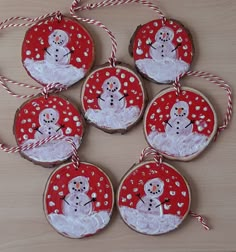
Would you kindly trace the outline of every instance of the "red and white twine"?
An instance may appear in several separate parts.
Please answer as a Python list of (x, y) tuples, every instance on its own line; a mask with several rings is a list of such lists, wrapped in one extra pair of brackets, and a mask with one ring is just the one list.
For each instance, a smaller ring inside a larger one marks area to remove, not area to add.
[(111, 31), (101, 22), (94, 19), (85, 18), (75, 15), (75, 11), (79, 11), (90, 10), (103, 7), (114, 6), (131, 3), (139, 3), (144, 5), (148, 7), (156, 12), (162, 17), (164, 23), (166, 19), (164, 15), (161, 10), (157, 6), (152, 3), (147, 1), (137, 0), (107, 0), (100, 2), (96, 3), (92, 3), (82, 6), (80, 6), (81, 0), (74, 0), (71, 7), (70, 12), (72, 16), (76, 19), (80, 21), (86, 22), (86, 23), (95, 25), (105, 30), (109, 36), (111, 40), (112, 46), (111, 54), (109, 60), (110, 65), (115, 68), (116, 62), (117, 42), (115, 37)]
[(202, 217), (202, 216), (191, 211), (190, 210), (189, 215), (194, 218), (202, 225), (205, 230), (209, 231), (210, 229), (209, 225), (207, 223), (206, 219)]
[(80, 159), (77, 153), (77, 149), (76, 145), (73, 140), (73, 139), (70, 138), (65, 140), (70, 143), (72, 148), (72, 161), (75, 169), (78, 169), (80, 164)]
[(215, 136), (215, 140), (221, 131), (225, 130), (228, 126), (231, 120), (232, 116), (233, 107), (232, 100), (232, 90), (229, 84), (221, 78), (217, 76), (207, 72), (201, 71), (189, 71), (185, 73), (184, 73), (177, 77), (173, 85), (176, 90), (176, 94), (179, 95), (181, 92), (181, 88), (180, 79), (185, 76), (190, 76), (199, 77), (204, 79), (212, 83), (221, 88), (226, 92), (228, 100), (227, 104), (227, 108), (223, 122), (223, 124), (222, 125), (218, 127), (218, 130)]
[(140, 156), (139, 161), (139, 163), (143, 162), (148, 156), (153, 156), (154, 161), (158, 164), (158, 165), (162, 163), (163, 158), (161, 154), (160, 154), (154, 149), (150, 147), (147, 147), (143, 149)]

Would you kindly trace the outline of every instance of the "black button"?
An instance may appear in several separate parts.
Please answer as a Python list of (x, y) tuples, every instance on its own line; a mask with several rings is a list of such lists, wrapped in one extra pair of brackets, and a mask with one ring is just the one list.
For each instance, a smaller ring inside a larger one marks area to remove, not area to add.
[(176, 123), (179, 124), (179, 121)]
[(58, 55), (55, 55), (55, 57), (58, 57)]
[(179, 127), (176, 128), (179, 129)]
[(109, 104), (112, 106), (113, 106), (113, 103)]
[(56, 49), (56, 53), (57, 52), (60, 50)]
[(148, 211), (151, 211), (151, 208), (148, 208)]
[(179, 132), (176, 132), (176, 134), (179, 134)]

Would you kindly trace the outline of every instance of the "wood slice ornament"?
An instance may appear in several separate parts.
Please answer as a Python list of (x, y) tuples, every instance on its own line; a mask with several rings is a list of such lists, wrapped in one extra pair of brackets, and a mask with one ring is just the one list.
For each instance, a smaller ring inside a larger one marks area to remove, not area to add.
[(86, 76), (87, 72), (91, 69), (94, 61), (94, 43), (92, 37), (85, 28), (74, 19), (73, 19), (60, 15), (59, 17), (55, 16), (41, 20), (30, 28), (26, 33), (22, 46), (22, 62), (24, 67), (29, 75), (38, 82), (43, 85), (59, 83), (67, 87), (71, 86)]
[(47, 167), (54, 166), (63, 162), (70, 158), (72, 154), (71, 144), (67, 141), (71, 138), (78, 150), (81, 143), (84, 132), (84, 124), (83, 119), (79, 111), (68, 99), (61, 96), (50, 94), (46, 99), (44, 95), (40, 95), (25, 102), (16, 112), (14, 124), (14, 133), (18, 145), (27, 145), (35, 143), (43, 139), (57, 135), (63, 135), (63, 139), (54, 140), (35, 148), (23, 151), (21, 153), (23, 157), (37, 164)]
[(112, 45), (111, 54), (108, 63), (96, 68), (87, 78), (82, 88), (81, 97), (83, 111), (86, 119), (91, 123), (100, 129), (106, 132), (111, 133), (119, 132), (124, 133), (137, 123), (142, 117), (146, 103), (146, 94), (140, 77), (126, 64), (117, 61), (116, 57), (117, 47), (116, 39), (112, 32), (101, 22), (93, 19), (83, 18), (75, 15), (75, 11), (91, 10), (94, 8), (103, 6), (104, 2), (82, 6), (78, 5), (80, 1), (74, 0), (70, 12), (75, 19), (91, 24), (93, 24), (105, 30), (110, 38)]
[(188, 29), (185, 27), (177, 20), (163, 18), (161, 19), (154, 20), (138, 27), (131, 39), (129, 50), (134, 59), (136, 68), (146, 78), (154, 82), (161, 84), (168, 84), (172, 82), (180, 75), (186, 72), (190, 69), (194, 53), (194, 49), (192, 37)]
[(190, 160), (201, 153), (209, 144), (215, 135), (217, 130), (217, 118), (213, 107), (207, 98), (198, 91), (191, 88), (183, 87), (180, 95), (177, 95), (175, 88), (169, 88), (158, 93), (148, 106), (144, 118), (144, 131), (147, 142), (155, 149), (167, 158), (181, 160)]
[(114, 203), (114, 195), (112, 183), (106, 174), (97, 166), (87, 163), (81, 162), (77, 170), (72, 163), (66, 164), (56, 169), (49, 178), (44, 193), (44, 209), (46, 217), (48, 221), (56, 231), (64, 236), (71, 238), (81, 238), (93, 235), (107, 226), (110, 220)]
[(119, 132), (124, 133), (137, 123), (142, 117), (146, 103), (146, 94), (140, 77), (125, 64), (117, 64), (115, 68), (107, 64), (98, 68), (89, 74), (83, 85), (81, 95), (82, 107), (86, 120), (106, 132), (110, 133)]
[(117, 205), (122, 219), (130, 228), (140, 233), (148, 235), (158, 235), (167, 233), (178, 228), (188, 214), (191, 203), (191, 195), (189, 185), (185, 179), (175, 168), (164, 162), (158, 163), (155, 161), (146, 161), (135, 165), (131, 168), (121, 180), (117, 193)]

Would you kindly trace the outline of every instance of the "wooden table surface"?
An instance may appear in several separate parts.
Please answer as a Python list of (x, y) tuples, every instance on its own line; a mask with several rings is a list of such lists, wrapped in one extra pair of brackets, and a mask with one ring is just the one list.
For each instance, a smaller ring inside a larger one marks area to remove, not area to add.
[[(42, 203), (42, 196), (47, 179), (52, 170), (43, 168), (23, 159), (19, 154), (8, 154), (0, 152), (0, 252), (77, 251), (115, 251), (139, 252), (148, 251), (189, 251), (236, 251), (236, 188), (235, 184), (236, 176), (236, 136), (235, 132), (236, 128), (235, 119), (227, 130), (221, 134), (216, 142), (211, 144), (204, 153), (192, 161), (188, 163), (168, 161), (187, 177), (191, 186), (193, 199), (191, 209), (208, 217), (212, 230), (207, 232), (189, 216), (179, 229), (169, 234), (156, 237), (149, 237), (131, 231), (123, 222), (115, 209), (110, 225), (97, 235), (87, 239), (73, 240), (65, 238), (56, 233), (47, 222), (44, 215)], [(184, 23), (191, 31), (195, 42), (196, 52), (192, 69), (207, 71), (220, 75), (234, 87), (235, 83), (236, 37), (236, 0), (161, 0), (155, 1), (167, 15)], [(104, 168), (110, 176), (116, 189), (123, 174), (136, 162), (142, 149), (148, 145), (145, 141), (141, 122), (133, 129), (125, 135), (109, 135), (91, 126), (87, 126), (87, 133), (79, 152), (81, 159), (97, 164)], [(104, 22), (116, 35), (118, 42), (118, 59), (129, 64), (133, 65), (133, 61), (129, 55), (127, 50), (130, 38), (137, 25), (145, 23), (157, 17), (154, 12), (138, 4), (130, 4), (125, 6), (101, 9), (82, 13), (83, 16), (95, 18)], [(21, 45), (26, 28), (18, 28), (0, 32), (0, 73), (18, 81), (22, 81), (37, 85), (26, 73), (21, 63)], [(61, 10), (64, 14), (68, 14), (71, 2), (67, 0), (50, 1), (46, 0), (0, 0), (0, 20), (13, 16), (28, 16), (35, 17), (56, 10)], [(15, 111), (25, 101), (10, 96), (0, 87), (0, 124), (0, 140), (12, 146), (16, 144), (12, 131), (13, 122)], [(226, 107), (226, 95), (222, 90), (209, 83), (198, 78), (187, 78), (182, 83), (200, 90), (210, 99), (216, 109), (218, 118), (222, 120)], [(101, 64), (106, 61), (110, 52), (110, 41), (106, 34), (98, 28), (91, 25), (85, 25), (95, 38), (97, 52), (96, 65)], [(77, 104), (79, 103), (81, 84), (76, 84), (63, 94), (69, 97)], [(145, 81), (150, 98), (164, 87)], [(33, 91), (16, 88), (18, 92), (29, 93)]]

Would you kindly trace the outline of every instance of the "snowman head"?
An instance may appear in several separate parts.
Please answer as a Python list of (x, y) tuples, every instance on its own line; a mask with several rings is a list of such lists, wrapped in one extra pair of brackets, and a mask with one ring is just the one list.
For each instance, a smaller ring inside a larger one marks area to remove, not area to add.
[(50, 34), (48, 39), (49, 45), (54, 46), (52, 45), (64, 46), (68, 43), (69, 39), (69, 38), (66, 32), (62, 30), (58, 29), (55, 30)]
[(83, 176), (78, 176), (74, 178), (69, 182), (68, 187), (70, 193), (78, 192), (83, 193), (87, 192), (89, 189), (89, 183), (87, 178)]
[(57, 110), (51, 108), (47, 108), (40, 112), (39, 117), (39, 121), (40, 125), (46, 125), (51, 123), (56, 124), (58, 122), (59, 118), (59, 114)]
[(178, 101), (178, 102), (174, 104), (171, 110), (170, 116), (172, 117), (170, 118), (186, 118), (188, 116), (189, 112), (189, 108), (188, 104), (184, 101)]
[(161, 196), (164, 190), (164, 183), (161, 179), (157, 178), (153, 178), (155, 179), (152, 179), (146, 182), (146, 184), (144, 186), (144, 190), (146, 194), (147, 195), (152, 197), (156, 197), (154, 198)]
[(162, 27), (157, 33), (155, 37), (155, 40), (158, 41), (165, 42), (172, 41), (174, 37), (174, 32), (171, 28), (167, 27)]
[(102, 86), (104, 92), (109, 92), (113, 93), (120, 90), (121, 86), (121, 84), (118, 78), (114, 76), (110, 77), (109, 79), (105, 80), (105, 81)]

